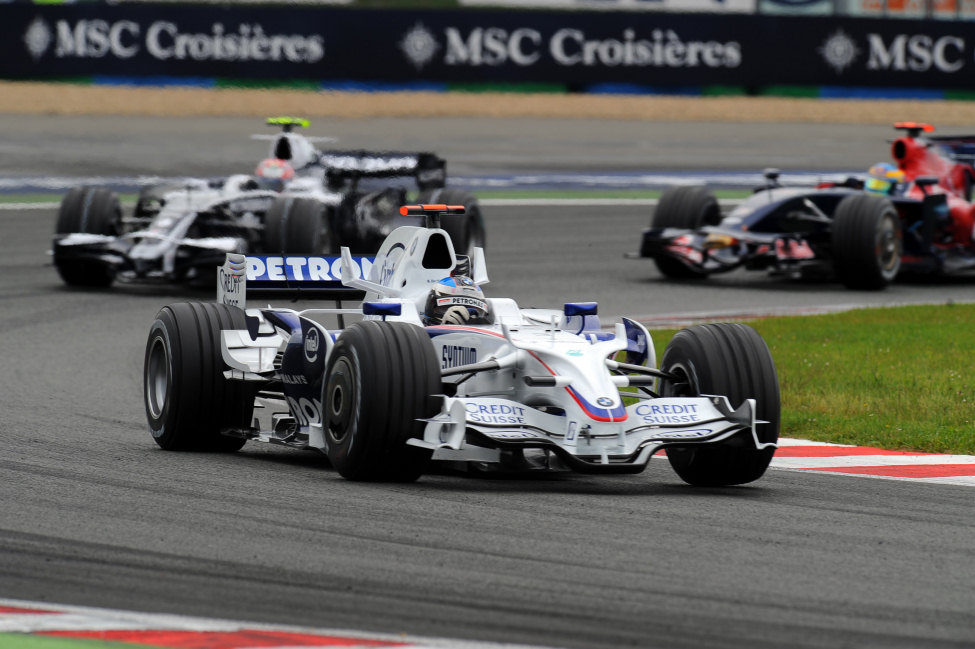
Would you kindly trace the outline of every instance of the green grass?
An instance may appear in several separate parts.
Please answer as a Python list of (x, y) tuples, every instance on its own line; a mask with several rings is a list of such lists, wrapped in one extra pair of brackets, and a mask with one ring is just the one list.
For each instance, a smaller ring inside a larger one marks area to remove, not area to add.
[[(122, 649), (126, 647), (132, 648), (137, 645), (126, 643), (108, 642), (97, 640), (34, 635), (15, 633), (0, 633), (0, 649)], [(138, 645), (144, 648), (148, 645)]]
[[(790, 318), (770, 318), (749, 322), (768, 343), (778, 370), (782, 402), (782, 432), (784, 436), (885, 448), (944, 453), (975, 454), (975, 355), (973, 329), (975, 305), (950, 305), (863, 309), (836, 314)], [(674, 332), (669, 330), (652, 333), (659, 357)]]

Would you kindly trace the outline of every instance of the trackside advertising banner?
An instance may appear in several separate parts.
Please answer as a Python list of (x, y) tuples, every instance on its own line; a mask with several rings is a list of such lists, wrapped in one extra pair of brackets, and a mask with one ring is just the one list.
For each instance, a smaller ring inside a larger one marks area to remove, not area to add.
[(850, 18), (580, 11), (404, 10), (395, 11), (328, 7), (289, 6), (108, 4), (38, 5), (0, 3), (0, 77), (29, 78), (100, 75), (128, 77), (162, 76), (410, 82), (553, 82), (581, 89), (593, 84), (616, 83), (658, 85), (732, 84), (750, 86), (789, 84), (970, 88), (975, 80), (975, 22), (854, 19)]

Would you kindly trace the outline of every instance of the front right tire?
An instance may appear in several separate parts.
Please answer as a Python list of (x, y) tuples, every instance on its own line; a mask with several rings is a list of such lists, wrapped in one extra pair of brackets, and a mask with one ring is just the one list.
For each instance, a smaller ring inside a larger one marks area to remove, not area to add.
[[(55, 234), (62, 235), (77, 233), (117, 236), (121, 230), (121, 210), (118, 198), (115, 192), (108, 188), (100, 187), (82, 187), (78, 186), (68, 191), (61, 201), (55, 229)], [(87, 259), (59, 259), (56, 255), (54, 262), (57, 270), (63, 281), (70, 286), (99, 287), (106, 287), (111, 285), (115, 277), (115, 271), (110, 265)]]
[(438, 410), (435, 395), (442, 390), (440, 370), (429, 337), (422, 328), (403, 322), (362, 321), (347, 328), (338, 339), (329, 357), (322, 397), (327, 454), (333, 467), (346, 479), (405, 482), (417, 480), (430, 460), (432, 451), (407, 444), (407, 440), (422, 437), (425, 424), (421, 420), (435, 415)]

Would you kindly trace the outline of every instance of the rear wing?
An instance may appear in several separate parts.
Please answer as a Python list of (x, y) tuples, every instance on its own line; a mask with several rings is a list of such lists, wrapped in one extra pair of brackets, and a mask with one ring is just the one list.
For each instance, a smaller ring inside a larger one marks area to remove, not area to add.
[(965, 135), (961, 136), (928, 136), (926, 139), (943, 150), (945, 155), (952, 160), (975, 167), (975, 135)]
[[(250, 256), (228, 253), (224, 264), (218, 268), (217, 287), (217, 302), (245, 308), (247, 295), (278, 296), (294, 299), (360, 299), (364, 293), (361, 289), (342, 285), (342, 258), (337, 256), (312, 256), (282, 255)], [(374, 260), (372, 256), (350, 256), (348, 262), (350, 271), (355, 278), (368, 277)]]
[(435, 154), (426, 152), (384, 152), (380, 153), (361, 151), (321, 151), (318, 163), (325, 168), (326, 178), (332, 183), (340, 183), (344, 180), (364, 178), (384, 178), (413, 176), (421, 190), (443, 188), (446, 183), (446, 161)]

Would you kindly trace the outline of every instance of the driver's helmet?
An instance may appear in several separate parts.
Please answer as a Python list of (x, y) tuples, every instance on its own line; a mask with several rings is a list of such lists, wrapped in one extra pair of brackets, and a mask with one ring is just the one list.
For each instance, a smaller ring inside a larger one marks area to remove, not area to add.
[(480, 288), (467, 275), (455, 275), (444, 279), (435, 284), (428, 295), (424, 311), (424, 321), (428, 325), (451, 324), (455, 325), (474, 324), (489, 324), (488, 305)]
[(255, 173), (258, 183), (262, 188), (277, 191), (282, 191), (286, 183), (295, 176), (295, 172), (292, 166), (284, 160), (277, 158), (268, 158), (261, 161), (256, 168)]
[(870, 167), (864, 186), (864, 189), (869, 192), (881, 194), (893, 194), (897, 189), (905, 180), (905, 173), (892, 164), (884, 162), (885, 163), (878, 163)]

